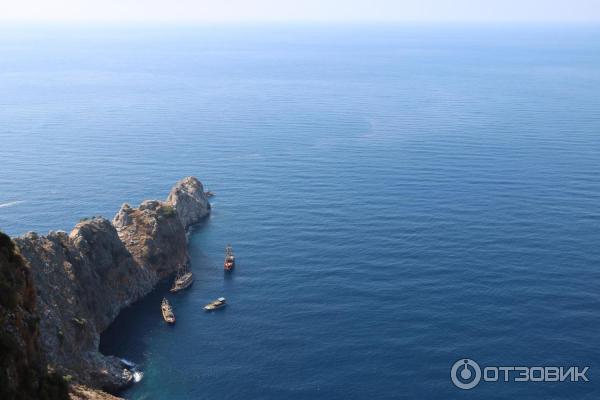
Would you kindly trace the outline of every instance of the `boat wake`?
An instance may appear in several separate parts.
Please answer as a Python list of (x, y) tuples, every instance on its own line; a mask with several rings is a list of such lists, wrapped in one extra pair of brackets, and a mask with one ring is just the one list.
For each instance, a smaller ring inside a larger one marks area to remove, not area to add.
[(131, 368), (135, 368), (136, 364), (133, 362), (124, 358), (122, 358), (121, 361), (122, 364), (127, 367)]
[(135, 383), (137, 383), (141, 381), (143, 379), (144, 373), (140, 371), (135, 371), (133, 374), (133, 378)]
[(11, 201), (13, 202), (9, 202), (0, 204), (0, 208), (3, 208), (12, 206), (20, 204), (26, 202), (24, 201)]

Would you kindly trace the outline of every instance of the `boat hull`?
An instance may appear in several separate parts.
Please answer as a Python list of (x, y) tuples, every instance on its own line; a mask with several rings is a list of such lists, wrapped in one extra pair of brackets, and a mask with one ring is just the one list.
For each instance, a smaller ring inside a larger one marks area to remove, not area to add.
[(204, 308), (205, 311), (212, 311), (225, 307), (227, 304), (225, 298), (221, 298), (217, 300), (212, 302), (212, 303), (207, 304)]
[(212, 311), (220, 309), (226, 306), (225, 305), (224, 303), (223, 305), (217, 306), (205, 306), (204, 309), (206, 311)]
[(171, 306), (168, 301), (164, 299), (161, 305), (161, 311), (164, 321), (169, 324), (174, 324), (176, 320), (175, 315)]
[(190, 271), (185, 274), (177, 277), (177, 278), (174, 282), (172, 288), (171, 286), (170, 292), (174, 293), (187, 288), (193, 283), (193, 275)]
[(177, 284), (170, 289), (171, 294), (172, 293), (175, 293), (182, 290), (189, 288), (193, 283), (193, 279), (190, 279), (190, 280), (180, 285), (177, 285)]
[(174, 324), (176, 320), (176, 319), (173, 313), (166, 310), (162, 310), (162, 315), (165, 322), (169, 324)]

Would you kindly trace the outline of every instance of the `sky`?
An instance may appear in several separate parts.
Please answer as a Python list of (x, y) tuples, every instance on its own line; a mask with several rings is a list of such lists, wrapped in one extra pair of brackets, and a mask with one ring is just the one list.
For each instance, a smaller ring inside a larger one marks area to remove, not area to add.
[(600, 0), (0, 0), (0, 21), (114, 21), (205, 22), (261, 22), (265, 21), (280, 22), (296, 21), (335, 22), (375, 22), (379, 21), (440, 22), (600, 22)]

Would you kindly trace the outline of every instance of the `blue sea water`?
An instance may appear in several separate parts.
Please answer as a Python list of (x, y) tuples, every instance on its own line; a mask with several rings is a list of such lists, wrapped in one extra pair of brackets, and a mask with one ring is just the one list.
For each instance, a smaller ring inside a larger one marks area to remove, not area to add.
[[(134, 204), (148, 198), (164, 198), (176, 179), (195, 174), (215, 193), (212, 215), (189, 237), (195, 286), (171, 298), (179, 321), (173, 328), (163, 324), (158, 307), (168, 283), (123, 313), (103, 337), (102, 351), (137, 362), (145, 378), (122, 395), (131, 399), (598, 399), (600, 386), (600, 29), (592, 26), (274, 26), (179, 26), (0, 27), (0, 229), (16, 236), (27, 231), (69, 230), (80, 218), (94, 215), (113, 216), (123, 202)], [(484, 383), (466, 392), (452, 386), (449, 367), (461, 357), (470, 357), (484, 366), (589, 366), (588, 383)], [(223, 249), (231, 241), (240, 263), (232, 275), (222, 274)], [(203, 304), (225, 295), (231, 304), (218, 313), (202, 313)]]

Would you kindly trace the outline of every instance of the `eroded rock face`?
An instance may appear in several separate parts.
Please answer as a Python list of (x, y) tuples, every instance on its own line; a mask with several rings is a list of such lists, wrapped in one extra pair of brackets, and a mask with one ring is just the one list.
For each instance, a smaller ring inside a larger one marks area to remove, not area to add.
[(31, 233), (14, 240), (32, 272), (37, 302), (37, 313), (40, 318), (40, 342), (43, 354), (48, 363), (65, 375), (71, 375), (76, 382), (112, 391), (132, 383), (132, 375), (117, 358), (104, 356), (98, 352), (100, 333), (105, 330), (123, 308), (138, 300), (149, 292), (159, 280), (175, 272), (179, 266), (189, 262), (185, 230), (208, 214), (210, 207), (197, 178), (185, 178), (174, 187), (167, 201), (145, 201), (137, 208), (124, 204), (111, 222), (101, 217), (81, 222), (70, 232), (50, 232), (46, 237)]
[(88, 387), (81, 385), (76, 384), (71, 387), (70, 399), (73, 400), (122, 400), (122, 399), (111, 395), (101, 391), (92, 389)]
[(67, 384), (58, 374), (50, 374), (43, 361), (39, 343), (40, 327), (39, 318), (36, 313), (36, 297), (30, 269), (16, 250), (15, 245), (8, 236), (0, 232), (0, 399), (7, 400), (36, 400), (42, 398), (50, 400), (68, 400)]
[(187, 177), (178, 182), (171, 191), (166, 201), (175, 208), (177, 214), (185, 229), (198, 222), (210, 213), (210, 204), (205, 194), (203, 186), (200, 181), (194, 177)]
[(121, 366), (118, 360), (105, 357), (98, 353), (99, 333), (109, 325), (122, 307), (126, 306), (152, 288), (151, 282), (135, 279), (139, 276), (137, 266), (133, 258), (120, 240), (115, 229), (107, 219), (96, 218), (78, 224), (68, 236), (65, 232), (52, 232), (45, 237), (29, 234), (15, 240), (21, 254), (30, 265), (36, 290), (41, 332), (40, 339), (42, 349), (49, 363), (56, 366), (66, 375), (77, 376), (82, 382), (109, 389), (128, 384), (131, 377)]
[(123, 205), (113, 220), (113, 224), (116, 228), (120, 239), (127, 248), (141, 269), (146, 272), (154, 283), (170, 274), (180, 266), (189, 263), (186, 238), (186, 231), (173, 207), (168, 203), (152, 200), (154, 201), (145, 201), (136, 209)]

